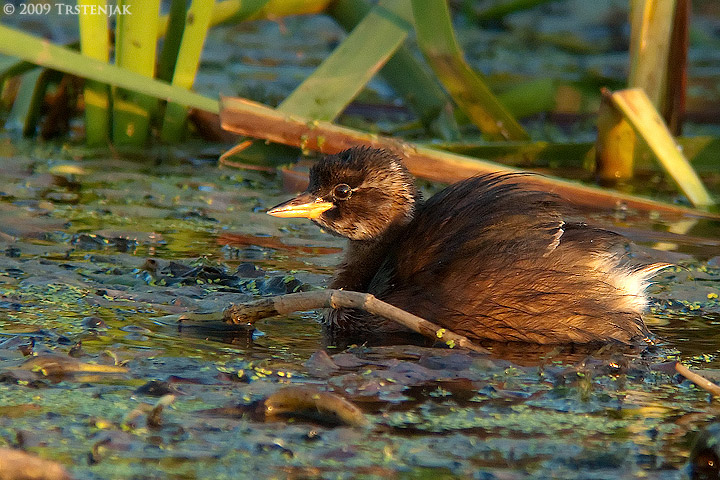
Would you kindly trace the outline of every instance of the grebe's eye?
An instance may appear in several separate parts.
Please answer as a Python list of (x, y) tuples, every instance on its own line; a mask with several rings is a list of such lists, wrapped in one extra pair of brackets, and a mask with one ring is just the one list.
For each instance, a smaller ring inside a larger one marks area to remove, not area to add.
[(352, 190), (350, 186), (346, 184), (340, 184), (335, 186), (333, 190), (333, 197), (337, 200), (347, 200), (352, 194)]

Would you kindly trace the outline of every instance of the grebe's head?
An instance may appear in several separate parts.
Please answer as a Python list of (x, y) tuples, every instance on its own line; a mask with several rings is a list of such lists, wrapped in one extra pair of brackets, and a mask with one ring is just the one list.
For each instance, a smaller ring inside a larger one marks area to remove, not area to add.
[(380, 237), (391, 225), (401, 225), (410, 221), (413, 217), (419, 195), (413, 178), (398, 157), (387, 151), (363, 147), (356, 147), (322, 158), (310, 169), (310, 184), (304, 193), (269, 210), (268, 214), (279, 217), (300, 217), (309, 218), (324, 229), (352, 240), (369, 240)]

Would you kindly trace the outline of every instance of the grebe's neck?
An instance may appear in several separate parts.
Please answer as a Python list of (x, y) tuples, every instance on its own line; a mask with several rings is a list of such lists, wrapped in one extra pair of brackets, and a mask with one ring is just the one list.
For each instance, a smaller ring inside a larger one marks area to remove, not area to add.
[(365, 292), (373, 278), (387, 257), (389, 251), (399, 234), (403, 226), (398, 225), (388, 228), (380, 237), (368, 240), (348, 240), (343, 261), (337, 268), (336, 272), (329, 286), (336, 289), (343, 289), (353, 291)]

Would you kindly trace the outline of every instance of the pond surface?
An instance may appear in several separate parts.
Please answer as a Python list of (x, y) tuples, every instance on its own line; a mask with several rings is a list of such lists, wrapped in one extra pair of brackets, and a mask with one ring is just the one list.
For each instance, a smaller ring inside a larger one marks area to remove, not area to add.
[[(98, 156), (78, 148), (22, 147), (23, 153), (5, 141), (0, 166), (0, 376), (0, 446), (20, 447), (65, 464), (76, 478), (351, 478), (686, 478), (684, 467), (695, 435), (720, 413), (708, 394), (673, 374), (667, 363), (678, 358), (712, 376), (720, 363), (717, 247), (699, 241), (671, 244), (662, 232), (679, 224), (628, 212), (587, 212), (596, 222), (626, 230), (643, 244), (667, 250), (648, 250), (652, 256), (681, 264), (658, 276), (648, 321), (660, 340), (660, 347), (645, 351), (591, 350), (494, 345), (490, 357), (445, 349), (404, 346), (323, 350), (323, 339), (314, 312), (260, 321), (255, 331), (218, 332), (179, 328), (165, 316), (188, 311), (217, 313), (230, 304), (254, 297), (322, 287), (340, 258), (343, 243), (308, 222), (271, 218), (262, 212), (288, 196), (277, 177), (259, 172), (217, 169), (219, 147), (149, 152), (146, 158)], [(363, 427), (333, 426), (325, 419), (263, 419), (252, 413), (255, 403), (289, 385), (306, 385), (339, 394), (359, 405), (370, 424)], [(694, 222), (696, 237), (716, 237), (717, 224)], [(150, 412), (160, 397), (164, 408)]]

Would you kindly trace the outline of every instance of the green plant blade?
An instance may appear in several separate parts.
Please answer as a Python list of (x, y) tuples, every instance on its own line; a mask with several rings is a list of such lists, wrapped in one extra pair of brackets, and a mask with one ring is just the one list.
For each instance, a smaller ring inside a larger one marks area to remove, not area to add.
[[(393, 1), (384, 1), (373, 9), (367, 8), (365, 17), (357, 22), (356, 26), (348, 36), (318, 68), (279, 105), (278, 110), (307, 117), (316, 120), (325, 120), (330, 121), (337, 117), (399, 47), (411, 29), (410, 23), (411, 15), (409, 0)], [(244, 162), (252, 162), (251, 158), (257, 156), (259, 150), (266, 150), (266, 145), (254, 144), (238, 153)]]
[(314, 120), (331, 121), (339, 115), (358, 93), (386, 62), (405, 39), (412, 25), (408, 22), (411, 16), (409, 0), (382, 1), (373, 8), (348, 36), (319, 67), (278, 106), (279, 111), (301, 115)]
[[(420, 145), (473, 157), (487, 159), (511, 166), (540, 168), (561, 168), (586, 169), (590, 172), (592, 167), (587, 160), (593, 153), (595, 144), (588, 142), (552, 142), (542, 141), (520, 142), (489, 142), (464, 138), (462, 142), (442, 143), (436, 141), (416, 142)], [(675, 139), (682, 149), (683, 154), (691, 163), (695, 172), (716, 172), (720, 163), (720, 138), (708, 136), (698, 137), (679, 137)], [(661, 167), (653, 161), (648, 171), (653, 172), (661, 171)]]
[(4, 72), (9, 69), (11, 68), (18, 63), (17, 59), (13, 57), (3, 55), (1, 56), (0, 57), (0, 72)]
[[(165, 38), (158, 62), (158, 66), (156, 78), (171, 83), (178, 55), (183, 37), (183, 33), (185, 28), (186, 10), (186, 0), (172, 0), (170, 4), (170, 10), (167, 19), (167, 29), (165, 33)], [(164, 22), (164, 17), (159, 21)]]
[(113, 65), (83, 56), (79, 53), (66, 48), (54, 45), (50, 42), (0, 24), (0, 53), (17, 57), (25, 61), (44, 67), (75, 75), (158, 98), (178, 103), (212, 113), (219, 113), (219, 105), (217, 100), (208, 98), (183, 88), (177, 87)]
[(413, 9), (418, 40), (421, 50), (435, 73), (459, 107), (481, 131), (493, 139), (520, 140), (529, 139), (528, 135), (522, 127), (492, 93), (479, 74), (473, 71), (465, 61), (454, 34), (447, 2), (435, 0), (412, 0)]
[[(630, 18), (631, 24), (630, 55), (630, 69), (627, 87), (643, 89), (654, 106), (660, 111), (666, 111), (668, 88), (669, 59), (676, 3), (675, 0), (639, 0), (631, 2)], [(618, 180), (628, 179), (632, 177), (637, 164), (645, 157), (645, 145), (635, 143), (635, 128), (631, 126), (611, 108), (601, 107), (598, 123), (598, 143), (597, 156), (598, 176), (607, 180), (614, 178)]]
[[(204, 43), (210, 23), (212, 8), (214, 0), (193, 0), (187, 12), (185, 26), (173, 75), (172, 84), (187, 89), (191, 89), (197, 72)], [(187, 115), (187, 110), (185, 106), (171, 102), (167, 104), (161, 132), (161, 139), (166, 142), (173, 142), (179, 140), (184, 131)]]
[(19, 132), (26, 136), (32, 135), (35, 131), (40, 114), (40, 110), (42, 102), (42, 98), (47, 87), (47, 80), (48, 70), (36, 69), (23, 74), (17, 96), (5, 125), (5, 129)]
[(628, 122), (647, 144), (658, 159), (665, 170), (685, 194), (693, 205), (704, 207), (714, 205), (714, 201), (689, 163), (680, 151), (664, 122), (643, 89), (636, 88), (614, 92), (610, 97), (613, 104), (623, 115)]
[(18, 75), (22, 75), (36, 67), (33, 63), (23, 61), (19, 61), (14, 57), (5, 57), (0, 65), (0, 82), (3, 82), (7, 79)]
[[(418, 115), (423, 125), (435, 136), (449, 140), (456, 140), (460, 137), (453, 113), (454, 106), (446, 94), (439, 86), (437, 82), (417, 60), (409, 48), (403, 44), (398, 48), (394, 54), (381, 69), (380, 73), (384, 79), (397, 94), (401, 96)], [(337, 0), (330, 5), (328, 12), (345, 30), (350, 31), (369, 13), (372, 7), (366, 0)], [(411, 17), (408, 21), (412, 23)]]
[(610, 185), (633, 178), (635, 166), (634, 160), (637, 148), (637, 137), (634, 129), (612, 103), (610, 98), (611, 93), (603, 87), (600, 107), (597, 116), (597, 133), (595, 149), (595, 169), (598, 180), (603, 184)]
[(656, 1), (652, 0), (640, 0), (631, 2), (631, 22), (630, 69), (628, 84), (628, 88), (643, 88), (654, 106), (659, 110), (663, 108), (666, 85), (670, 44), (675, 8), (675, 0)]
[(436, 141), (424, 142), (416, 142), (420, 145), (436, 149), (473, 157), (486, 159), (506, 165), (515, 166), (523, 168), (533, 167), (552, 168), (584, 168), (586, 163), (585, 159), (592, 149), (594, 144), (583, 142), (570, 142), (566, 143), (542, 141), (516, 142), (499, 141), (495, 142), (471, 141), (465, 139), (461, 142), (453, 143), (440, 143)]
[[(160, 6), (160, 0), (148, 0), (130, 3), (130, 0), (119, 0), (118, 6), (128, 8), (133, 14), (118, 16), (116, 32), (116, 65), (150, 78), (154, 77), (158, 32), (157, 34)], [(156, 100), (140, 93), (116, 88), (113, 98), (113, 143), (120, 145), (140, 145), (146, 142), (149, 135), (150, 117), (157, 104)]]
[[(110, 130), (109, 90), (107, 84), (99, 83), (91, 80), (86, 82), (84, 89), (85, 117), (86, 144), (93, 146), (106, 144), (109, 139)], [(106, 62), (109, 61), (109, 34), (108, 19), (102, 15), (93, 14), (83, 8), (79, 16), (80, 46), (83, 55)], [(105, 0), (78, 0), (78, 5), (93, 5), (102, 6), (106, 5)]]

